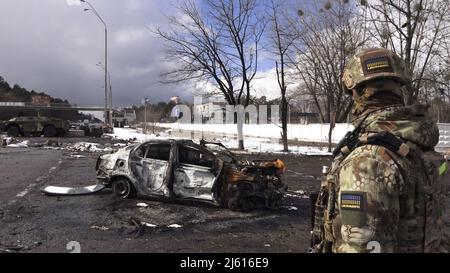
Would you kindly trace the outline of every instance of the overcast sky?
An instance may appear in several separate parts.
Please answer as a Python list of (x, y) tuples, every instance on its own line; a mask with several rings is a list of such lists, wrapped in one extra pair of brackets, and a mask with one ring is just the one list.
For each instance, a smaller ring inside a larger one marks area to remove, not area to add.
[[(94, 106), (102, 105), (104, 98), (103, 79), (104, 72), (96, 64), (104, 61), (104, 29), (100, 22), (92, 13), (82, 11), (86, 6), (68, 5), (72, 0), (1, 0), (0, 33), (0, 73), (11, 85), (17, 84), (30, 90), (43, 91), (53, 96), (62, 98), (81, 105)], [(114, 104), (120, 106), (139, 104), (144, 97), (148, 97), (153, 101), (166, 101), (175, 94), (190, 101), (195, 91), (188, 85), (163, 85), (158, 82), (158, 76), (167, 64), (162, 62), (163, 46), (148, 30), (149, 26), (162, 25), (166, 23), (164, 14), (173, 14), (173, 9), (168, 0), (89, 0), (107, 23), (109, 31), (109, 68), (112, 80)], [(273, 71), (266, 65), (254, 87), (259, 95), (267, 95), (277, 88)]]

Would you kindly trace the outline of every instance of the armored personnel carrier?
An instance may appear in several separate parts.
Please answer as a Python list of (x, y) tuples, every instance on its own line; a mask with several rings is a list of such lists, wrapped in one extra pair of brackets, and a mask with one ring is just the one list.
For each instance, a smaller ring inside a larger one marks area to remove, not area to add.
[(27, 116), (23, 116), (21, 117), (17, 117), (10, 120), (6, 123), (4, 128), (8, 135), (13, 137), (22, 136), (39, 136), (43, 135), (46, 137), (50, 137), (63, 136), (69, 129), (69, 123), (66, 121), (58, 118)]

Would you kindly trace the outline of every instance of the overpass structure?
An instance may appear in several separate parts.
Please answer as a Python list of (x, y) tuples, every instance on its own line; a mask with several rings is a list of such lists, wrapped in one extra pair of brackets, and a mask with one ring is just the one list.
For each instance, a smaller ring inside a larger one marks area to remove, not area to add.
[(0, 102), (0, 110), (35, 110), (39, 111), (40, 110), (48, 110), (71, 111), (93, 111), (104, 112), (105, 110), (104, 106), (100, 107), (93, 107), (79, 106), (75, 104), (62, 103), (58, 104), (37, 104), (21, 102)]

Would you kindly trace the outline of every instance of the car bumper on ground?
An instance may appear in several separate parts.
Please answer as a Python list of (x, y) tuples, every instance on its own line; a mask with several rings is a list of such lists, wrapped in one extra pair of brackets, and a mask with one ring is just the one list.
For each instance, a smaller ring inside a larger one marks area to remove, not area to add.
[(107, 187), (110, 187), (109, 182), (109, 177), (103, 176), (98, 176), (96, 177), (97, 183), (98, 184), (99, 184), (103, 185)]

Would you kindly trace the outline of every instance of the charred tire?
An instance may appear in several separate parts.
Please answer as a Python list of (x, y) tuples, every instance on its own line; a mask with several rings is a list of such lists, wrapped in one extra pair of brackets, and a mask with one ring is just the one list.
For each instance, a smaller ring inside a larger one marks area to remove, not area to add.
[(96, 137), (98, 138), (102, 136), (103, 135), (103, 131), (102, 128), (92, 128), (91, 133), (90, 133), (92, 137)]
[(234, 197), (230, 199), (229, 198), (228, 204), (228, 208), (231, 210), (239, 210), (239, 202), (238, 198)]
[(52, 125), (50, 125), (46, 126), (43, 130), (43, 135), (46, 137), (53, 137), (57, 136), (57, 132), (58, 133), (56, 128)]
[(124, 178), (118, 178), (113, 181), (112, 185), (112, 189), (115, 195), (116, 195), (124, 199), (130, 198), (134, 196), (135, 192), (134, 187), (130, 181)]
[(16, 137), (20, 135), (20, 130), (18, 126), (16, 125), (12, 125), (7, 128), (7, 132), (8, 136), (12, 137)]
[(57, 136), (64, 137), (66, 136), (67, 133), (68, 132), (63, 129), (58, 129), (57, 132)]

